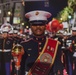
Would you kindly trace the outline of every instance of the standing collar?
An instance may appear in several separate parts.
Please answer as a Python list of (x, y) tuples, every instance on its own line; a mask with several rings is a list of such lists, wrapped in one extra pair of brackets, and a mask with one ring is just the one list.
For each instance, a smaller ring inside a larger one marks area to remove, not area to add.
[(46, 40), (46, 36), (42, 36), (38, 37), (33, 35), (33, 39), (37, 41), (45, 41)]

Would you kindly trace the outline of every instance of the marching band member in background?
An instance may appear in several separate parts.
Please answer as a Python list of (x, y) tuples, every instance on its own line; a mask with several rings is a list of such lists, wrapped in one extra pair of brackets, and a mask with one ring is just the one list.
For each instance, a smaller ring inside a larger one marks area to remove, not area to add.
[(8, 37), (12, 38), (13, 40), (13, 30), (12, 30), (8, 32)]
[(14, 44), (20, 44), (20, 43), (23, 39), (23, 37), (22, 39), (20, 35), (22, 34), (18, 32), (20, 31), (16, 30), (13, 30), (13, 34)]
[(55, 60), (53, 70), (54, 68), (54, 75), (63, 75), (64, 64), (63, 66), (64, 61), (62, 61), (62, 58), (61, 60), (63, 53), (62, 47), (63, 45), (63, 40), (62, 42), (64, 31), (63, 30), (59, 30), (59, 35), (57, 37), (56, 33), (54, 37), (53, 35), (53, 39), (55, 39), (59, 41), (60, 43), (58, 47), (56, 58)]
[(14, 45), (19, 43), (18, 32), (18, 30), (13, 30), (13, 33)]
[[(69, 44), (71, 44), (70, 40), (67, 39), (70, 38), (71, 35), (71, 33), (68, 33), (68, 32), (64, 32), (62, 41), (63, 42), (61, 48), (63, 52), (63, 55), (62, 56), (63, 56), (63, 65), (64, 65), (64, 70), (63, 71), (64, 74), (66, 74), (66, 75), (69, 74), (70, 75), (69, 73)], [(65, 71), (66, 71), (66, 72)], [(65, 72), (65, 73), (64, 72)]]
[[(0, 75), (11, 75), (11, 70), (10, 69), (11, 65), (10, 67), (11, 63), (10, 65), (11, 61), (11, 50), (13, 46), (13, 40), (12, 39), (8, 37), (8, 31), (9, 33), (8, 29), (9, 31), (8, 27), (9, 26), (5, 27), (7, 28), (3, 27), (2, 32), (2, 38), (0, 38)], [(5, 24), (5, 26), (6, 26), (6, 25)]]
[(72, 35), (68, 40), (72, 41), (71, 42), (70, 48), (69, 51), (69, 60), (70, 64), (69, 69), (69, 75), (76, 75), (76, 27), (72, 27)]

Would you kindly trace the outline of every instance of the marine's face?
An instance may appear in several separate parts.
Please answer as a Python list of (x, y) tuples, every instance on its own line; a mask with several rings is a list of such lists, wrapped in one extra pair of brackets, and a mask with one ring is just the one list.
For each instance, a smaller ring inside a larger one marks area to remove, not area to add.
[(12, 33), (7, 36), (11, 37), (13, 36), (13, 35)]
[(31, 25), (31, 29), (34, 35), (39, 36), (44, 35), (45, 29), (46, 29), (46, 25)]
[(8, 33), (3, 33), (2, 36), (3, 38), (7, 38), (8, 37)]
[(72, 31), (72, 35), (75, 36), (76, 36), (76, 31)]

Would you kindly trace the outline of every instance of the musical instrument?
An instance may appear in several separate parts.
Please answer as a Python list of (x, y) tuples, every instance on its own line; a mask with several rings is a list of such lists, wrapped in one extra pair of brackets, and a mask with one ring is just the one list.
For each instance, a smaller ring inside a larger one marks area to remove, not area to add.
[(24, 50), (22, 46), (19, 44), (18, 44), (14, 45), (14, 47), (12, 49), (12, 55), (14, 59), (16, 72), (16, 75), (20, 75), (19, 74), (18, 72), (20, 71), (20, 64), (23, 53), (24, 55)]

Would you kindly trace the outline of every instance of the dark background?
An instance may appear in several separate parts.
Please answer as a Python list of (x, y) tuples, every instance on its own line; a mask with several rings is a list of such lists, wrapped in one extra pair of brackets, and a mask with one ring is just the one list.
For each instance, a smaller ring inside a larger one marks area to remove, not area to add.
[[(29, 1), (25, 2), (25, 5), (24, 10), (25, 10), (24, 14), (30, 11), (37, 10), (44, 10), (50, 12), (52, 15), (50, 19), (49, 17), (49, 21), (53, 19), (52, 18), (57, 16), (58, 13), (62, 10), (63, 10), (63, 7), (64, 9), (67, 5), (67, 1), (69, 0), (51, 0), (47, 1), (30, 1), (32, 2)], [(27, 19), (24, 17), (25, 20), (29, 20)], [(48, 4), (47, 5), (47, 3), (48, 3)]]

